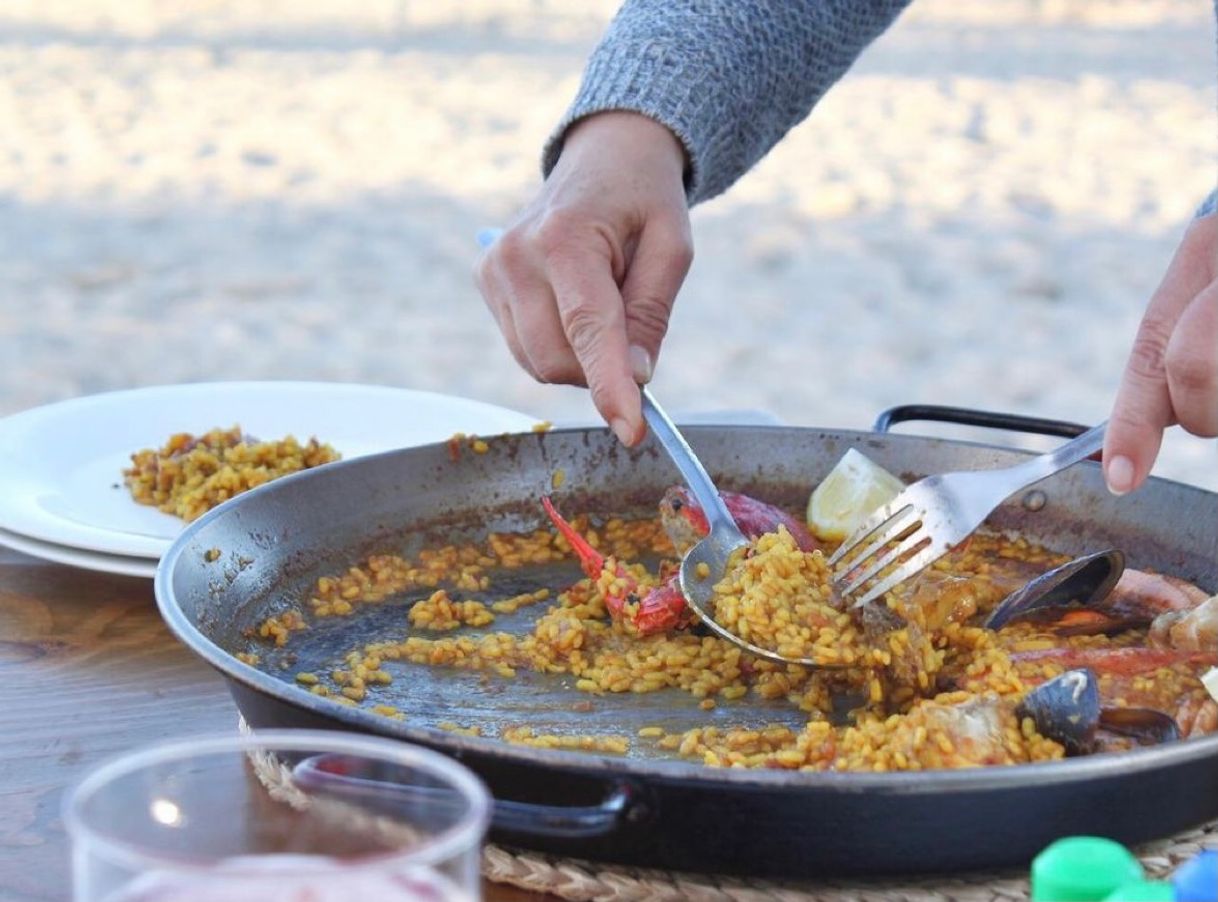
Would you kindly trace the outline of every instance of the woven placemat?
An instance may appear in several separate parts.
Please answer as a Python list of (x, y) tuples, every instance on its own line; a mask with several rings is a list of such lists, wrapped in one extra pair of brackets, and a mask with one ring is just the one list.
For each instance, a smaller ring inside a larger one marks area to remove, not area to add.
[[(483, 848), (482, 871), (486, 879), (576, 902), (626, 902), (630, 900), (688, 900), (692, 902), (897, 902), (1021, 902), (1030, 898), (1027, 870), (972, 873), (961, 876), (783, 882), (687, 874), (631, 868), (554, 857), (518, 850), (511, 850), (492, 844)], [(1218, 820), (1197, 829), (1134, 849), (1150, 877), (1165, 877), (1180, 863), (1204, 849), (1218, 849)]]
[[(485, 879), (575, 902), (633, 902), (639, 900), (706, 902), (924, 902), (1022, 902), (1030, 897), (1026, 870), (971, 873), (965, 876), (939, 876), (904, 878), (801, 881), (777, 881), (643, 869), (554, 856), (489, 844), (482, 849), (481, 870)], [(1218, 820), (1194, 830), (1134, 849), (1150, 877), (1166, 876), (1180, 863), (1204, 849), (1218, 849)], [(305, 804), (292, 786), (290, 775), (270, 756), (252, 756), (255, 772), (276, 798), (291, 804)], [(243, 735), (253, 732), (241, 717), (237, 727)]]

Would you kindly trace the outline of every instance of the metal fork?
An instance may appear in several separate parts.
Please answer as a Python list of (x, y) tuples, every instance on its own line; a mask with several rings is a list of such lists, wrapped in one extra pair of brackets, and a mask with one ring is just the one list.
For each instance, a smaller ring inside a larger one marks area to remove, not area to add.
[(856, 608), (872, 601), (924, 569), (967, 538), (996, 507), (1020, 489), (1053, 475), (1102, 449), (1107, 420), (1054, 450), (1007, 468), (984, 471), (964, 471), (933, 475), (912, 484), (867, 519), (829, 558), (834, 583), (842, 594), (851, 597), (885, 569), (895, 563), (900, 566), (869, 587), (853, 604)]

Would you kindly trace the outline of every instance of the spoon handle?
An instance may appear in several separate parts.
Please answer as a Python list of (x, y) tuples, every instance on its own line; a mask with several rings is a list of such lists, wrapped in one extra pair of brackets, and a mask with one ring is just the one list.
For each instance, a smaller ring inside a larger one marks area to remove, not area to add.
[(679, 470), (708, 519), (708, 524), (713, 530), (716, 525), (725, 524), (736, 530), (735, 522), (705, 469), (676, 427), (656, 401), (647, 387), (642, 387), (642, 413), (650, 429)]

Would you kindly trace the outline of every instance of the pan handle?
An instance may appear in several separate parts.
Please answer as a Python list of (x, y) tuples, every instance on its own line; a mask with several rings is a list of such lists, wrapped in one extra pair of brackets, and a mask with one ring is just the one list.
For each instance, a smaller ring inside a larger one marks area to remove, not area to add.
[[(395, 814), (421, 806), (442, 811), (446, 806), (455, 812), (463, 805), (463, 798), (449, 788), (401, 782), (402, 774), (395, 771), (383, 773), (371, 768), (356, 771), (350, 761), (339, 756), (317, 755), (298, 762), (292, 770), (293, 780), (306, 791), (343, 799), (389, 814)], [(634, 790), (627, 782), (616, 782), (601, 803), (588, 806), (559, 806), (494, 799), (492, 829), (519, 836), (577, 839), (602, 837), (613, 833), (625, 820), (636, 821), (646, 813)]]
[(609, 793), (599, 804), (587, 806), (556, 806), (495, 799), (492, 820), (492, 829), (520, 836), (562, 838), (594, 838), (612, 834), (627, 820), (636, 821), (643, 812), (634, 789), (628, 783), (620, 782), (611, 786)]
[(1073, 438), (1085, 432), (1089, 427), (1071, 422), (1012, 414), (938, 405), (903, 405), (887, 409), (878, 416), (873, 427), (874, 432), (885, 433), (898, 423), (917, 420), (932, 421), (1045, 435)]

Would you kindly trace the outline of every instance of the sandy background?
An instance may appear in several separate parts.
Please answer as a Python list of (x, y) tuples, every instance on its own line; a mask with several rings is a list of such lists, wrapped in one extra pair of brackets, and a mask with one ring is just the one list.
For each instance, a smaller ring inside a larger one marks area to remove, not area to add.
[[(476, 229), (502, 222), (536, 190), (538, 147), (576, 89), (582, 63), (617, 4), (603, 0), (472, 0), (460, 3), (320, 0), (245, 1), (5, 0), (0, 15), (0, 414), (86, 393), (169, 382), (256, 378), (376, 382), (469, 395), (560, 421), (590, 416), (584, 392), (536, 385), (515, 367), (470, 280)], [(654, 388), (672, 409), (765, 408), (792, 423), (864, 428), (887, 405), (934, 401), (1091, 422), (1106, 416), (1135, 326), (1193, 208), (1215, 182), (1218, 127), (1213, 9), (1207, 0), (993, 0), (971, 4), (926, 0), (913, 8), (781, 146), (729, 194), (695, 211), (696, 263), (680, 302)], [(1174, 430), (1156, 473), (1218, 490), (1218, 450)]]

